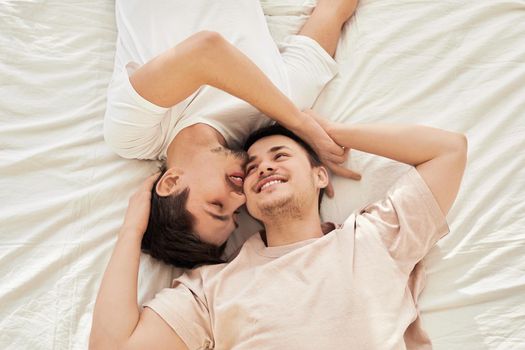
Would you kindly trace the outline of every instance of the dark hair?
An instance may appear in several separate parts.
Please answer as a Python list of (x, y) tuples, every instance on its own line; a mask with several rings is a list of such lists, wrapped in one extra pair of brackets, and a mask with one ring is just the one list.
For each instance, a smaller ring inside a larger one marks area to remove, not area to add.
[[(254, 132), (249, 136), (244, 145), (243, 148), (246, 151), (256, 142), (261, 139), (267, 137), (275, 135), (280, 135), (285, 136), (293, 140), (301, 146), (306, 152), (311, 166), (316, 167), (322, 166), (322, 164), (319, 157), (311, 147), (304, 141), (299, 137), (289, 130), (278, 124), (275, 124), (262, 128)], [(322, 198), (326, 189), (322, 188), (320, 190), (318, 201), (318, 208), (320, 209)]]
[(222, 257), (226, 244), (218, 246), (204, 242), (193, 232), (195, 217), (186, 209), (186, 205), (190, 189), (186, 188), (179, 193), (164, 197), (157, 194), (156, 189), (157, 184), (166, 171), (166, 165), (161, 168), (161, 174), (153, 186), (151, 201), (151, 209), (147, 229), (142, 239), (141, 246), (142, 251), (166, 263), (183, 268), (193, 268), (202, 265), (223, 263)]

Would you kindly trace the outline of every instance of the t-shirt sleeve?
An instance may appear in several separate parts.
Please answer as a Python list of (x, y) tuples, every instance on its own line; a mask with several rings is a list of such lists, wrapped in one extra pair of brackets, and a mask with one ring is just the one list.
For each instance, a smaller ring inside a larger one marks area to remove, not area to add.
[(129, 79), (130, 75), (139, 67), (135, 62), (129, 62), (126, 66), (115, 72), (108, 88), (107, 103), (104, 121), (104, 138), (108, 146), (116, 153), (125, 158), (150, 159), (156, 159), (160, 156), (167, 134), (167, 129), (169, 122), (169, 108), (157, 106), (144, 98), (136, 92)]
[(392, 257), (398, 264), (401, 270), (408, 274), (420, 260), (424, 257), (437, 241), (449, 232), (448, 223), (431, 191), (416, 169), (413, 167), (398, 180), (388, 192), (385, 198), (369, 205), (362, 209), (356, 219), (356, 225), (365, 230), (378, 234)]
[(177, 334), (184, 342), (189, 349), (207, 349), (213, 342), (209, 309), (203, 291), (202, 279), (197, 270), (191, 270), (174, 280), (171, 288), (165, 288), (156, 294), (154, 298), (143, 305), (150, 308), (158, 314)]

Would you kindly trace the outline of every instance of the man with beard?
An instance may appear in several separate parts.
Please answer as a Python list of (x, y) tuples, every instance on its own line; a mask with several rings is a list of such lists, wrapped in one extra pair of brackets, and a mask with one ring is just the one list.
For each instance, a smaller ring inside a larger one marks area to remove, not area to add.
[[(464, 135), (424, 126), (398, 125), (338, 125), (310, 113), (336, 142), (346, 147), (390, 158), (413, 166), (390, 190), (384, 199), (366, 206), (350, 215), (342, 225), (322, 224), (319, 213), (320, 194), (328, 183), (327, 171), (313, 150), (297, 136), (277, 125), (263, 130), (248, 139), (246, 146), (249, 159), (244, 183), (248, 212), (264, 224), (264, 230), (250, 237), (233, 260), (227, 264), (203, 266), (186, 272), (147, 303), (140, 317), (128, 321), (128, 329), (117, 338), (123, 348), (224, 349), (420, 349), (432, 346), (419, 321), (416, 300), (422, 285), (420, 265), (416, 265), (439, 239), (449, 232), (445, 217), (456, 198), (466, 163), (467, 141)], [(126, 261), (128, 278), (121, 295), (136, 303), (136, 271), (138, 267), (139, 243), (147, 221), (149, 188), (154, 179), (149, 179), (131, 202), (122, 236), (129, 243), (114, 253), (115, 266)]]
[[(176, 266), (190, 268), (198, 265), (222, 262), (221, 257), (225, 242), (235, 228), (237, 209), (246, 202), (241, 190), (243, 179), (243, 159), (229, 151), (241, 146), (249, 134), (274, 120), (298, 134), (316, 150), (327, 165), (337, 170), (336, 165), (344, 161), (343, 151), (303, 109), (311, 106), (323, 88), (337, 73), (338, 67), (333, 57), (343, 25), (355, 11), (357, 0), (320, 0), (312, 14), (298, 34), (287, 37), (279, 49), (270, 35), (260, 3), (256, 0), (158, 0), (152, 1), (127, 0), (116, 2), (116, 18), (118, 33), (114, 75), (108, 90), (108, 101), (104, 124), (104, 135), (107, 145), (124, 158), (161, 159), (164, 165), (162, 174), (154, 187), (150, 222), (142, 244), (143, 250), (158, 259)], [(346, 169), (338, 174), (358, 179), (356, 174)]]

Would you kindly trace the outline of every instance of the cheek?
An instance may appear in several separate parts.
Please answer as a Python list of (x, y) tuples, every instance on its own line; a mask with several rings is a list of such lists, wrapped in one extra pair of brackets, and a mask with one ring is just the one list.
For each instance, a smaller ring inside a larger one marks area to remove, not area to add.
[(249, 193), (251, 188), (252, 188), (255, 186), (256, 182), (254, 177), (253, 174), (251, 174), (245, 176), (243, 184), (243, 191), (246, 195), (246, 197), (248, 197), (247, 193)]
[(253, 195), (245, 191), (246, 202), (246, 206), (249, 210), (252, 206), (253, 208), (254, 200)]
[(226, 231), (228, 232), (223, 232), (218, 234), (214, 236), (214, 240), (213, 244), (220, 246), (226, 242), (233, 232), (234, 231)]
[(247, 194), (246, 195), (246, 208), (249, 214), (257, 219), (258, 218), (257, 211), (257, 207), (255, 203), (255, 198), (254, 200), (253, 195)]
[(201, 191), (205, 191), (208, 193), (219, 192), (223, 190), (226, 186), (225, 182), (224, 175), (219, 175), (219, 171), (216, 169), (201, 173), (199, 176), (194, 178), (194, 182), (196, 186), (200, 187)]

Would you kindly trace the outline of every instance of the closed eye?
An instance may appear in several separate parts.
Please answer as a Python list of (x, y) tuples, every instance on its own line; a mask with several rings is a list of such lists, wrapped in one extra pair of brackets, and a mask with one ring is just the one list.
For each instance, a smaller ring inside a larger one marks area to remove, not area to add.
[(211, 213), (209, 213), (210, 216), (217, 220), (222, 221), (220, 222), (225, 222), (229, 221), (229, 216), (223, 215), (218, 215)]
[(206, 212), (210, 217), (223, 223), (230, 222), (230, 221), (233, 222), (235, 229), (239, 227), (239, 225), (237, 221), (235, 220), (234, 215), (237, 214), (238, 214), (238, 211), (235, 211), (233, 216), (223, 215), (217, 215), (213, 213), (206, 210)]

